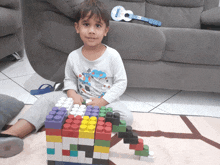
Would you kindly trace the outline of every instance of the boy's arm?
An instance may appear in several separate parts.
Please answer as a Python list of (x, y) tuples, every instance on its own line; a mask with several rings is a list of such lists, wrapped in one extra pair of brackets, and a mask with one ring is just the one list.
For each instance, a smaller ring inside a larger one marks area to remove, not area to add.
[(66, 90), (72, 89), (76, 91), (77, 91), (77, 80), (78, 82), (77, 78), (78, 79), (74, 72), (73, 71), (73, 66), (71, 64), (71, 58), (69, 54), (66, 64), (65, 68), (65, 72), (64, 85), (63, 91), (68, 91)]
[(113, 102), (116, 99), (122, 95), (125, 91), (127, 87), (127, 77), (123, 62), (120, 56), (120, 54), (112, 63), (112, 67), (114, 75), (113, 84), (111, 88), (107, 91), (103, 97), (103, 99), (107, 101), (109, 103)]

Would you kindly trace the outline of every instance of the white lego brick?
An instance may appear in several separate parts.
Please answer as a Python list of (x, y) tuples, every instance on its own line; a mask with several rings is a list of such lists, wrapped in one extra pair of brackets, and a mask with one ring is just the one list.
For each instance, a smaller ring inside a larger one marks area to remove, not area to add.
[(70, 162), (70, 156), (63, 156), (62, 158), (64, 159), (61, 161), (66, 162)]
[(99, 152), (94, 152), (93, 154), (93, 158), (100, 159), (101, 159), (101, 153)]
[(54, 149), (55, 147), (55, 143), (53, 142), (47, 142), (46, 145), (47, 143), (47, 148), (51, 148)]
[(85, 157), (86, 159), (85, 155), (85, 151), (78, 151), (78, 162), (81, 163), (85, 163)]
[(78, 157), (72, 157), (71, 155), (70, 160), (69, 162), (74, 163), (78, 163)]
[(56, 159), (54, 160), (61, 161), (62, 161), (62, 143), (55, 143), (55, 155)]
[(80, 108), (82, 109), (86, 109), (86, 105), (81, 105)]
[(93, 159), (91, 158), (85, 158), (85, 163), (88, 164), (92, 164)]
[(66, 99), (68, 102), (73, 102), (73, 99), (69, 97)]
[(151, 151), (150, 150), (149, 155), (148, 157), (144, 156), (140, 156), (140, 161), (153, 162), (154, 162), (154, 153), (155, 152)]
[(56, 105), (55, 103), (55, 107), (61, 108), (62, 106), (62, 104), (61, 103), (57, 103)]
[(62, 145), (63, 143), (62, 149), (65, 150), (70, 150), (70, 144), (77, 145), (78, 143), (78, 138), (66, 137), (62, 137)]
[(108, 160), (109, 158), (109, 153), (101, 153), (101, 158), (99, 159), (103, 159)]
[(55, 155), (53, 155), (47, 154), (47, 160), (53, 161), (57, 160), (56, 159)]
[(86, 104), (92, 101), (91, 99), (86, 99)]
[(80, 115), (78, 116), (83, 116), (84, 114), (84, 112), (82, 112), (78, 111), (76, 114), (76, 116)]
[(94, 139), (81, 138), (77, 138), (79, 139), (79, 144), (81, 145), (94, 146)]
[(79, 104), (74, 104), (73, 107), (75, 108), (79, 108)]
[(62, 97), (58, 100), (66, 100), (68, 98), (64, 97)]

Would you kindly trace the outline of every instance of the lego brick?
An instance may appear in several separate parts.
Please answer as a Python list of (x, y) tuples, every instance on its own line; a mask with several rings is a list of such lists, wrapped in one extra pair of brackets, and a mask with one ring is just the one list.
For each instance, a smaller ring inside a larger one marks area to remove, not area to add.
[(62, 136), (62, 133), (61, 129), (51, 129), (47, 128), (46, 131), (46, 135), (60, 136)]
[(51, 142), (62, 143), (62, 136), (54, 136), (46, 135), (46, 140), (47, 142)]
[(81, 151), (85, 151), (85, 157), (92, 158), (93, 158), (93, 156), (94, 146), (78, 145), (78, 150)]
[(93, 156), (94, 157), (92, 158), (101, 159), (101, 152), (95, 152), (94, 150)]
[(74, 151), (70, 150), (70, 156), (73, 157), (78, 157), (78, 151)]
[(55, 155), (55, 149), (53, 148), (47, 148), (47, 154), (51, 155)]
[(71, 163), (76, 163), (77, 165), (78, 161), (78, 157), (72, 157), (71, 155), (70, 160)]
[(62, 150), (62, 155), (65, 156), (70, 156), (70, 150)]
[(78, 151), (78, 162), (81, 163), (85, 163), (85, 151)]
[(133, 149), (138, 151), (142, 151), (144, 148), (143, 139), (138, 139), (138, 144), (130, 144), (129, 149)]
[(110, 143), (112, 142), (104, 140), (99, 140), (95, 139), (95, 141), (94, 145), (97, 146), (110, 147)]
[(77, 138), (79, 139), (79, 143), (77, 143), (81, 145), (94, 146), (94, 139), (81, 138)]
[(53, 161), (47, 160), (47, 165), (55, 165), (55, 161)]
[(104, 126), (100, 126), (99, 124), (100, 122), (97, 123), (97, 124), (95, 136), (95, 139), (102, 140), (110, 141), (111, 139), (112, 128), (112, 124), (110, 122), (106, 122)]
[(55, 160), (58, 161), (62, 161), (62, 143), (55, 143), (55, 153), (54, 157), (55, 155)]
[(110, 147), (94, 146), (94, 152), (108, 153), (109, 153)]
[(70, 151), (78, 151), (78, 145), (70, 144)]
[(144, 147), (143, 151), (135, 151), (135, 155), (144, 156), (148, 156), (149, 154), (149, 146), (148, 145), (144, 145)]
[(62, 136), (65, 137), (73, 137), (78, 138), (79, 134), (79, 125), (75, 124), (64, 124), (63, 127), (62, 132)]
[(78, 143), (78, 138), (63, 137), (62, 136), (63, 143), (62, 141), (63, 147), (62, 149), (66, 150), (70, 150), (70, 145), (72, 144), (73, 145), (77, 145)]
[(55, 142), (46, 142), (47, 148), (55, 148)]
[(88, 164), (92, 164), (93, 159), (91, 158), (85, 158), (85, 163)]
[(45, 124), (45, 128), (56, 129), (61, 129), (64, 122), (65, 122), (67, 115), (67, 110), (65, 109), (60, 108), (59, 110), (53, 110), (48, 113), (50, 114), (46, 116)]
[(63, 155), (62, 157), (62, 161), (65, 162), (70, 162), (70, 156), (67, 156)]
[(101, 153), (101, 159), (103, 159), (108, 160), (109, 158), (109, 153)]
[(109, 165), (109, 160), (99, 159), (95, 159), (94, 157), (92, 164), (99, 165)]

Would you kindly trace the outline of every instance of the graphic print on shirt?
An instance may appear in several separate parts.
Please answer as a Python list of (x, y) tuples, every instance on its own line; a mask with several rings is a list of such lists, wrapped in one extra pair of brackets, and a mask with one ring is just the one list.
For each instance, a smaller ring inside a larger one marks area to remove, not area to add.
[(108, 89), (110, 89), (110, 85), (109, 85), (107, 76), (105, 72), (99, 71), (95, 69), (91, 71), (91, 69), (88, 69), (87, 72), (83, 72), (82, 74), (79, 74), (78, 79), (78, 85), (80, 93), (87, 96), (88, 97), (95, 97), (102, 98), (105, 94)]

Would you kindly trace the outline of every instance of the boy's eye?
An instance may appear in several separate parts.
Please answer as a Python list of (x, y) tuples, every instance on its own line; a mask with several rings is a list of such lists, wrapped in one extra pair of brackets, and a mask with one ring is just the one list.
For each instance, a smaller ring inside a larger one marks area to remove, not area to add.
[(99, 24), (97, 24), (96, 27), (100, 28), (102, 26)]
[(82, 24), (85, 26), (89, 26), (89, 24), (87, 23)]

